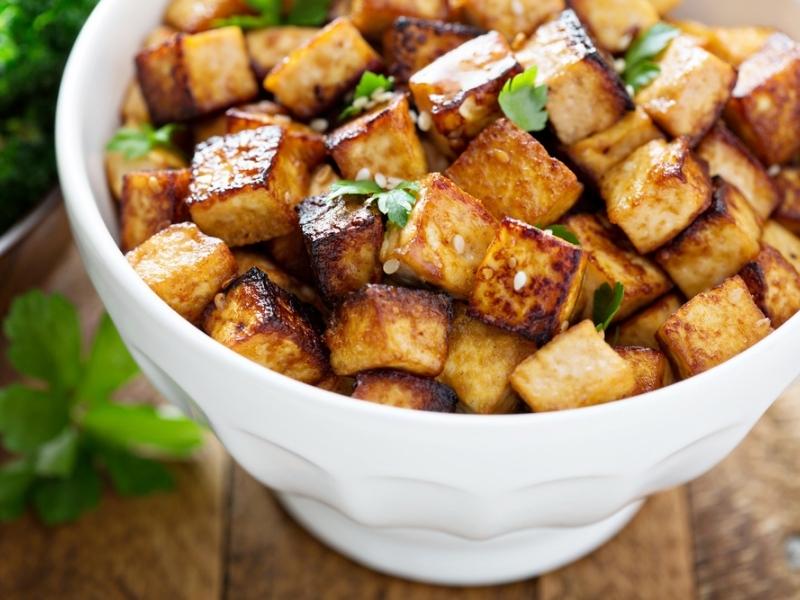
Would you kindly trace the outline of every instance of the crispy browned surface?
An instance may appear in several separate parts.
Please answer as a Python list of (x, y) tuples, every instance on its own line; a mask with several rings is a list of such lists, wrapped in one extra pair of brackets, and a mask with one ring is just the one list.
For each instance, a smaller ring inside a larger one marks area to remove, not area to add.
[(669, 274), (687, 298), (691, 298), (697, 294), (718, 284), (736, 273), (749, 261), (758, 254), (761, 228), (758, 218), (739, 191), (719, 178), (716, 178), (712, 205), (677, 237), (656, 253), (656, 260)]
[(126, 174), (123, 179), (123, 190), (120, 208), (120, 244), (124, 253), (132, 249), (156, 233), (174, 223), (188, 220), (189, 216), (185, 201), (188, 194), (190, 172), (187, 168), (178, 170), (138, 171)]
[(470, 299), (470, 314), (488, 323), (521, 334), (541, 346), (559, 332), (572, 316), (578, 300), (587, 263), (586, 253), (580, 248), (517, 220), (506, 218), (501, 223), (497, 233), (476, 273), (475, 284)]
[(435, 377), (441, 373), (446, 360), (448, 348), (447, 339), (452, 313), (451, 302), (446, 296), (425, 291), (381, 285), (369, 285), (345, 299), (335, 310), (324, 339), (331, 351), (331, 361), (334, 371), (340, 375), (350, 375), (373, 369), (398, 369), (421, 376)]
[(549, 343), (519, 365), (511, 375), (511, 385), (534, 412), (561, 410), (584, 407), (621, 399), (632, 394), (637, 384), (632, 367), (608, 345), (590, 320), (585, 320), (557, 336)]
[(262, 79), (291, 52), (303, 45), (318, 33), (319, 29), (312, 27), (280, 26), (248, 31), (245, 34), (246, 44), (251, 63), (257, 77)]
[(784, 167), (774, 179), (776, 185), (778, 190), (779, 204), (773, 216), (775, 220), (795, 234), (800, 234), (800, 168), (794, 167)]
[(507, 41), (498, 32), (490, 32), (465, 43), (443, 55), (411, 77), (409, 86), (419, 111), (430, 114), (433, 122), (431, 133), (439, 149), (449, 156), (455, 156), (464, 149), (469, 141), (501, 114), (497, 99), (505, 81), (522, 71), (514, 56)]
[(383, 62), (348, 19), (340, 18), (331, 23), (301, 46), (290, 53), (269, 74), (264, 81), (264, 87), (275, 96), (280, 103), (288, 108), (297, 116), (304, 119), (313, 117), (330, 108), (356, 84), (366, 70), (377, 71)]
[(450, 12), (448, 0), (351, 0), (350, 9), (350, 17), (354, 25), (366, 36), (377, 39), (390, 27), (398, 17), (407, 17), (443, 20), (448, 18)]
[(547, 19), (565, 8), (565, 0), (462, 0), (460, 4), (465, 17), (475, 25), (484, 28), (498, 31), (506, 36), (510, 41), (518, 34), (529, 34)]
[(186, 167), (186, 161), (178, 152), (161, 148), (155, 148), (142, 157), (128, 158), (120, 151), (105, 151), (105, 168), (107, 180), (113, 196), (119, 200), (122, 196), (123, 181), (125, 174), (132, 172), (143, 171), (178, 169)]
[(620, 226), (640, 253), (647, 254), (673, 239), (710, 205), (712, 192), (711, 183), (706, 166), (698, 161), (690, 149), (688, 140), (680, 138), (669, 144), (661, 140), (655, 140), (638, 149), (624, 161), (606, 173), (601, 182), (601, 194), (606, 203), (609, 221)]
[(325, 307), (314, 288), (304, 283), (287, 273), (265, 255), (253, 246), (247, 249), (237, 248), (233, 252), (237, 265), (238, 276), (243, 276), (253, 268), (257, 268), (267, 275), (272, 283), (295, 296), (300, 300), (322, 311)]
[(738, 275), (728, 279), (718, 286), (696, 296), (665, 321), (657, 333), (657, 338), (681, 378), (685, 379), (710, 369), (739, 354), (772, 332), (770, 322), (755, 303), (743, 280)]
[(381, 279), (381, 266), (379, 255), (383, 237), (383, 223), (375, 208), (363, 206), (363, 197), (330, 199), (326, 196), (309, 197), (298, 206), (299, 222), (312, 269), (321, 293), (329, 303), (333, 303), (349, 293), (358, 290), (369, 283), (378, 283)]
[(550, 156), (545, 148), (532, 136), (503, 117), (487, 127), (469, 145), (465, 151), (444, 173), (463, 189), (482, 201), (485, 207), (498, 219), (508, 216), (536, 225), (550, 225), (573, 206), (583, 191), (583, 187), (574, 174), (560, 161)]
[(767, 165), (778, 164), (788, 161), (800, 150), (800, 45), (782, 33), (771, 36), (763, 48), (742, 63), (739, 69), (739, 78), (725, 112), (725, 118), (730, 126)]
[(172, 0), (168, 6), (164, 16), (165, 23), (184, 32), (194, 33), (210, 29), (214, 26), (214, 21), (235, 15), (253, 13), (252, 9), (246, 0)]
[(614, 54), (624, 52), (637, 35), (646, 30), (659, 21), (659, 15), (656, 9), (649, 0), (569, 0), (568, 5), (576, 12), (587, 27), (600, 47)]
[(641, 346), (656, 349), (661, 348), (656, 338), (656, 333), (666, 320), (682, 306), (683, 300), (675, 293), (669, 293), (649, 306), (643, 309), (623, 322), (619, 324), (616, 342), (623, 346)]
[(764, 226), (762, 234), (762, 242), (771, 246), (780, 252), (786, 260), (790, 262), (799, 273), (800, 271), (800, 238), (793, 234), (787, 229), (775, 221), (768, 221)]
[(570, 145), (612, 126), (629, 110), (633, 109), (633, 104), (613, 66), (606, 61), (596, 48), (574, 12), (569, 10), (561, 13), (557, 19), (542, 26), (516, 51), (517, 58), (524, 68), (538, 67), (538, 83), (548, 84), (548, 102), (549, 122), (562, 143)]
[(417, 201), (410, 215), (408, 224), (403, 229), (390, 225), (381, 252), (381, 261), (397, 260), (400, 264), (398, 276), (415, 281), (421, 281), (438, 287), (457, 297), (464, 298), (468, 296), (473, 287), (475, 272), (482, 260), (497, 228), (497, 222), (478, 200), (458, 188), (452, 181), (434, 172), (421, 181)]
[(203, 323), (203, 328), (212, 338), (256, 363), (303, 382), (314, 384), (322, 380), (330, 371), (325, 349), (320, 336), (311, 323), (300, 303), (292, 296), (276, 285), (258, 268), (254, 268), (236, 280), (210, 306)]
[(151, 237), (126, 255), (127, 260), (146, 284), (173, 309), (189, 321), (194, 322), (200, 317), (206, 306), (223, 287), (235, 276), (237, 271), (236, 262), (230, 250), (221, 240), (204, 235), (193, 223), (182, 223), (172, 225)]
[(667, 385), (667, 379), (669, 375), (669, 366), (666, 357), (661, 351), (649, 347), (619, 346), (613, 349), (632, 367), (636, 383), (635, 388), (629, 395), (633, 396), (643, 394), (658, 389)]
[(764, 245), (759, 253), (752, 261), (745, 265), (740, 274), (754, 298), (756, 303), (765, 315), (770, 318), (773, 327), (777, 328), (787, 321), (800, 310), (800, 275), (794, 267), (776, 250), (770, 246)]
[(391, 370), (377, 370), (358, 374), (356, 378), (356, 386), (351, 397), (358, 399), (401, 408), (434, 412), (455, 413), (458, 398), (452, 389), (447, 386), (432, 379), (418, 377), (404, 372)]

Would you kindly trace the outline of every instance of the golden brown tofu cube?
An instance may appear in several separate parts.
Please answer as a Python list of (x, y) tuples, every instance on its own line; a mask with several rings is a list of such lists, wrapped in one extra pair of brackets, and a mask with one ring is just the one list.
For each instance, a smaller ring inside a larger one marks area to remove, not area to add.
[(254, 268), (238, 278), (213, 302), (204, 318), (203, 328), (212, 338), (248, 359), (272, 370), (305, 383), (316, 384), (329, 374), (327, 354), (320, 335), (313, 325), (304, 307), (291, 295), (276, 285), (259, 268)]
[(273, 259), (285, 270), (302, 281), (310, 283), (314, 281), (314, 275), (307, 252), (304, 239), (298, 223), (289, 234), (270, 239), (265, 245)]
[(596, 48), (574, 11), (568, 10), (561, 13), (557, 19), (540, 27), (516, 52), (517, 58), (525, 69), (536, 66), (538, 70), (537, 83), (548, 85), (548, 99), (546, 107), (548, 111), (550, 124), (560, 141), (566, 145), (571, 145), (589, 136), (607, 129), (619, 121), (626, 112), (633, 109), (633, 104), (618, 74)]
[(439, 380), (452, 388), (468, 411), (479, 414), (501, 414), (514, 412), (519, 399), (511, 388), (509, 378), (519, 363), (537, 350), (535, 344), (515, 334), (488, 325), (469, 316), (464, 305), (458, 305), (450, 334), (448, 359)]
[(623, 52), (627, 49), (638, 34), (647, 30), (659, 21), (659, 13), (649, 0), (570, 0), (569, 5), (577, 13), (581, 20), (588, 28), (599, 46), (611, 53), (615, 54)]
[(464, 149), (469, 141), (501, 114), (497, 98), (506, 81), (522, 71), (512, 53), (508, 42), (498, 33), (493, 31), (469, 41), (443, 55), (411, 77), (409, 86), (420, 114), (420, 127), (424, 130), (430, 129), (427, 120), (432, 123), (430, 130), (434, 140), (441, 151), (449, 156), (455, 156)]
[(584, 189), (573, 172), (558, 160), (550, 156), (545, 148), (532, 136), (505, 118), (496, 121), (485, 129), (472, 141), (464, 152), (447, 170), (445, 174), (463, 189), (478, 198), (491, 213), (499, 219), (508, 216), (536, 225), (550, 225), (574, 205)]
[(670, 373), (668, 362), (664, 354), (658, 350), (644, 347), (614, 347), (615, 351), (630, 365), (633, 370), (636, 383), (635, 389), (629, 395), (634, 396), (644, 394), (659, 389), (667, 385)]
[(263, 241), (292, 232), (298, 220), (294, 208), (307, 192), (310, 174), (308, 168), (297, 159), (296, 143), (281, 127), (263, 127), (211, 139), (197, 147), (192, 163), (192, 180), (188, 203), (192, 218), (205, 233), (222, 238), (231, 246), (241, 246)]
[(237, 264), (238, 275), (243, 276), (253, 268), (257, 268), (267, 275), (272, 283), (295, 296), (303, 302), (321, 310), (325, 309), (324, 305), (314, 289), (284, 271), (264, 254), (252, 248), (246, 249), (238, 249), (232, 250)]
[(565, 8), (565, 0), (463, 0), (458, 2), (464, 15), (472, 24), (487, 30), (497, 30), (510, 40), (519, 34), (529, 34), (550, 17)]
[(249, 31), (245, 33), (246, 44), (252, 66), (258, 79), (262, 79), (289, 54), (306, 43), (318, 33), (320, 29), (312, 27), (280, 26)]
[(167, 8), (164, 18), (167, 24), (181, 31), (195, 33), (213, 28), (216, 21), (235, 15), (248, 14), (254, 12), (246, 0), (172, 0)]
[(167, 304), (187, 320), (196, 322), (208, 304), (221, 289), (236, 276), (237, 268), (235, 258), (225, 243), (218, 239), (204, 235), (193, 223), (181, 223), (172, 225), (156, 234), (125, 255), (127, 260), (142, 280)]
[(146, 124), (151, 122), (150, 114), (139, 84), (137, 79), (133, 79), (129, 84), (126, 90), (120, 113), (122, 123), (137, 125)]
[(670, 241), (693, 222), (695, 218), (711, 205), (712, 185), (705, 164), (699, 162), (690, 149), (688, 140), (680, 138), (668, 144), (662, 140), (655, 140), (638, 149), (620, 164), (608, 171), (601, 181), (601, 194), (606, 203), (609, 220), (621, 228), (641, 254), (649, 253)]
[(725, 112), (726, 121), (766, 165), (783, 164), (800, 152), (800, 120), (797, 116), (800, 112), (800, 44), (783, 34), (775, 34), (769, 38), (764, 47), (741, 64), (737, 83)]
[(362, 169), (366, 169), (373, 175), (382, 174), (387, 177), (393, 177), (408, 180), (416, 180), (427, 173), (426, 157), (417, 133), (416, 127), (411, 117), (409, 104), (405, 95), (396, 93), (390, 102), (340, 126), (326, 137), (327, 147), (345, 179), (355, 180)]
[(794, 167), (785, 167), (775, 176), (774, 181), (778, 191), (779, 203), (773, 217), (779, 223), (796, 235), (800, 234), (800, 168)]
[(178, 170), (140, 171), (129, 173), (124, 176), (120, 212), (120, 240), (123, 253), (131, 250), (171, 224), (189, 220), (189, 214), (185, 201), (188, 195), (190, 172), (187, 168)]
[(378, 370), (359, 374), (356, 378), (356, 387), (352, 394), (353, 398), (396, 407), (415, 410), (450, 413), (455, 412), (458, 399), (455, 393), (447, 386), (432, 379), (418, 377), (410, 374), (391, 370)]
[(299, 118), (309, 119), (334, 106), (359, 80), (364, 72), (379, 70), (382, 64), (380, 56), (374, 51), (348, 19), (340, 18), (321, 30), (304, 44), (293, 51), (271, 71), (264, 81), (265, 89), (274, 94), (277, 100)]
[(360, 289), (369, 283), (379, 282), (381, 278), (381, 265), (379, 257), (383, 236), (383, 223), (375, 208), (364, 206), (363, 198), (317, 196), (308, 198), (298, 206), (299, 222), (312, 268), (321, 293), (329, 303), (333, 303), (349, 293)]
[(331, 362), (337, 375), (350, 375), (374, 369), (397, 369), (425, 377), (436, 377), (442, 372), (448, 353), (448, 332), (452, 315), (451, 301), (444, 295), (421, 290), (380, 285), (369, 285), (347, 297), (335, 310), (324, 339), (331, 351)]
[(800, 274), (777, 250), (765, 244), (761, 251), (752, 261), (745, 265), (740, 274), (758, 306), (771, 321), (774, 328), (779, 327), (800, 311)]
[(684, 231), (656, 254), (656, 260), (669, 274), (687, 298), (691, 298), (697, 294), (719, 284), (736, 273), (759, 252), (759, 242), (761, 231), (759, 220), (739, 191), (719, 178), (715, 180), (716, 187), (711, 206)]
[(431, 174), (421, 181), (416, 203), (404, 228), (389, 226), (381, 252), (385, 272), (395, 273), (402, 278), (428, 283), (444, 290), (456, 297), (466, 298), (472, 289), (476, 271), (494, 237), (497, 222), (478, 200), (461, 190), (451, 181), (439, 174)]
[(621, 320), (643, 307), (650, 304), (673, 287), (672, 282), (653, 261), (633, 251), (622, 237), (598, 216), (587, 214), (572, 215), (564, 223), (578, 238), (582, 248), (588, 255), (588, 265), (583, 285), (581, 305), (583, 306), (582, 317), (591, 319), (594, 309), (594, 297), (596, 290), (605, 283), (612, 287), (619, 281), (624, 287), (624, 298), (614, 320)]
[(105, 169), (108, 183), (114, 198), (118, 200), (122, 198), (124, 177), (127, 173), (145, 171), (155, 171), (186, 168), (187, 164), (185, 160), (179, 152), (169, 149), (157, 147), (140, 157), (128, 158), (123, 152), (105, 150)]
[(643, 109), (639, 108), (627, 114), (615, 124), (609, 128), (586, 138), (566, 148), (567, 153), (571, 160), (589, 177), (597, 183), (607, 171), (618, 164), (643, 145), (653, 140), (663, 139), (663, 135)]
[(800, 271), (800, 238), (778, 223), (774, 221), (768, 221), (764, 226), (762, 234), (762, 242), (771, 246), (780, 252), (788, 262), (790, 262), (799, 273)]
[(618, 334), (616, 342), (623, 346), (641, 346), (656, 349), (661, 348), (655, 336), (658, 330), (668, 318), (682, 306), (683, 301), (676, 293), (670, 293), (621, 323), (618, 328)]
[(697, 148), (698, 155), (707, 162), (712, 176), (720, 176), (740, 190), (756, 213), (762, 219), (767, 219), (780, 200), (774, 185), (762, 164), (721, 121), (709, 132)]
[(540, 345), (544, 344), (567, 325), (575, 310), (580, 294), (583, 277), (587, 266), (587, 255), (582, 249), (563, 240), (520, 221), (506, 218), (501, 223), (497, 233), (476, 273), (475, 283), (470, 299), (470, 313), (487, 323), (518, 333)]
[(635, 99), (637, 105), (642, 106), (659, 126), (673, 137), (687, 136), (694, 142), (699, 141), (718, 119), (731, 95), (736, 79), (736, 72), (731, 66), (699, 46), (692, 37), (680, 36), (671, 42), (667, 50), (658, 61), (660, 72), (654, 81), (640, 90)]
[(748, 58), (763, 48), (775, 30), (767, 27), (747, 26), (743, 27), (715, 27), (711, 29), (712, 35), (705, 48), (733, 66), (737, 67)]
[(512, 387), (535, 412), (563, 410), (595, 405), (629, 397), (637, 387), (633, 368), (605, 342), (602, 334), (598, 333), (592, 321), (585, 320), (557, 336), (549, 343), (519, 365), (511, 376)]
[(375, 39), (380, 37), (394, 22), (398, 17), (408, 17), (424, 19), (446, 20), (450, 13), (448, 0), (351, 0), (350, 17), (353, 23), (364, 35)]
[(249, 101), (257, 95), (258, 88), (250, 66), (242, 31), (237, 27), (227, 27), (190, 35), (180, 34), (172, 37), (160, 45), (143, 50), (135, 57), (138, 79), (151, 116), (156, 123), (180, 121), (207, 114), (240, 103)]
[(665, 15), (678, 6), (682, 4), (683, 0), (650, 0), (651, 4), (653, 5), (660, 15)]
[(757, 306), (741, 277), (735, 275), (718, 286), (696, 296), (677, 311), (662, 325), (657, 334), (658, 340), (682, 379), (686, 379), (715, 367), (746, 350), (772, 332), (770, 322)]

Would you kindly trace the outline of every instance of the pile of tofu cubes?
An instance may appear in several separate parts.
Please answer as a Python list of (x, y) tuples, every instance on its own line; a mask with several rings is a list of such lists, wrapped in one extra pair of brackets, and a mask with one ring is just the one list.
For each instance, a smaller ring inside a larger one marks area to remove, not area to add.
[[(689, 22), (672, 22), (681, 32), (659, 56), (657, 79), (635, 93), (622, 82), (620, 59), (637, 35), (664, 19), (674, 0), (358, 0), (332, 2), (330, 18), (322, 27), (278, 26), (252, 30), (214, 26), (216, 20), (252, 10), (244, 0), (172, 0), (162, 26), (151, 34), (135, 58), (137, 76), (123, 98), (122, 120), (128, 127), (182, 123), (189, 160), (171, 148), (159, 147), (136, 159), (109, 150), (106, 159), (110, 187), (120, 203), (122, 247), (135, 271), (175, 311), (236, 353), (294, 379), (363, 400), (419, 410), (492, 414), (577, 408), (631, 397), (704, 372), (746, 350), (800, 310), (800, 73), (800, 44), (780, 32), (758, 27), (720, 28)], [(497, 100), (505, 82), (533, 66), (548, 89), (548, 129), (533, 136), (504, 117)], [(338, 180), (418, 181), (417, 199), (405, 228), (392, 224), (362, 196), (329, 197), (326, 192)], [(366, 71), (392, 75), (396, 88), (360, 115), (342, 122), (337, 117)], [(625, 295), (611, 328), (602, 333), (592, 323), (596, 290), (620, 282)], [(573, 244), (545, 229), (555, 223), (569, 228), (581, 243)]]

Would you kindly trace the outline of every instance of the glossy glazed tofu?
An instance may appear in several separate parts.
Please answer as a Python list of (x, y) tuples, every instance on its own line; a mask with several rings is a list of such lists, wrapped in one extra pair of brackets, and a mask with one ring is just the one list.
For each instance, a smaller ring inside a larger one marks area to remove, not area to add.
[(659, 349), (660, 347), (656, 338), (656, 333), (666, 320), (682, 306), (683, 300), (675, 293), (669, 293), (618, 325), (616, 343), (625, 346), (638, 346)]
[(565, 8), (565, 0), (461, 0), (459, 4), (464, 15), (472, 24), (487, 30), (497, 30), (511, 40), (519, 34), (528, 34), (532, 32), (549, 18)]
[(215, 26), (216, 21), (235, 15), (250, 14), (254, 11), (246, 0), (171, 0), (164, 17), (166, 23), (178, 30), (190, 33), (194, 33), (211, 29)]
[(768, 221), (764, 226), (762, 234), (762, 242), (771, 246), (780, 252), (784, 257), (788, 261), (800, 272), (800, 239), (784, 227), (775, 221)]
[(800, 311), (800, 274), (777, 250), (765, 244), (758, 255), (750, 262), (745, 265), (740, 274), (758, 306), (771, 321), (773, 327), (779, 327)]
[(187, 168), (178, 170), (138, 171), (126, 174), (123, 180), (123, 189), (120, 207), (120, 243), (122, 250), (126, 252), (134, 248), (171, 224), (186, 221), (190, 218), (185, 201), (188, 195), (191, 174)]
[(356, 375), (356, 385), (352, 395), (353, 398), (395, 407), (422, 411), (452, 413), (456, 410), (458, 398), (452, 389), (436, 380), (420, 377), (399, 371), (391, 370), (377, 370)]
[(669, 365), (665, 355), (660, 351), (652, 348), (642, 347), (630, 347), (620, 346), (613, 349), (630, 365), (633, 370), (636, 383), (635, 388), (630, 395), (634, 396), (650, 392), (661, 388), (668, 384), (671, 374)]
[(246, 44), (251, 63), (256, 76), (263, 80), (273, 68), (280, 64), (286, 56), (309, 41), (319, 32), (319, 28), (311, 27), (279, 26), (247, 31), (245, 34)]
[(796, 235), (800, 233), (800, 168), (794, 167), (787, 167), (782, 169), (773, 179), (778, 191), (779, 203), (773, 217), (776, 221)]
[(570, 0), (569, 5), (577, 13), (581, 20), (586, 25), (596, 41), (603, 49), (613, 54), (622, 53), (627, 49), (638, 34), (646, 31), (659, 21), (659, 13), (649, 0)]
[(399, 17), (408, 17), (424, 19), (443, 20), (448, 18), (450, 11), (448, 0), (351, 0), (350, 9), (350, 18), (355, 26), (366, 36), (377, 40)]

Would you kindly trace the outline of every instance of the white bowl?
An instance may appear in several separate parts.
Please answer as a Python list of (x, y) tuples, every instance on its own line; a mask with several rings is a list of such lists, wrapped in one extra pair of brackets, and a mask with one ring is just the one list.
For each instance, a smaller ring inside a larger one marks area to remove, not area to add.
[[(347, 555), (378, 570), (413, 579), (450, 584), (490, 584), (525, 578), (562, 566), (596, 548), (625, 526), (649, 494), (690, 481), (716, 465), (740, 442), (763, 413), (800, 372), (800, 315), (740, 356), (703, 375), (638, 398), (575, 411), (492, 417), (411, 412), (353, 400), (298, 383), (250, 362), (218, 344), (180, 318), (139, 280), (117, 248), (115, 212), (102, 169), (103, 146), (117, 126), (119, 100), (132, 74), (132, 58), (142, 37), (159, 21), (167, 0), (102, 0), (79, 37), (66, 70), (58, 106), (57, 141), (60, 174), (74, 235), (92, 282), (143, 371), (166, 397), (190, 414), (207, 421), (236, 460), (257, 479), (275, 490), (285, 507), (319, 538)], [(787, 26), (800, 24), (800, 5), (788, 0), (735, 1), (689, 0), (684, 12), (719, 21)]]

